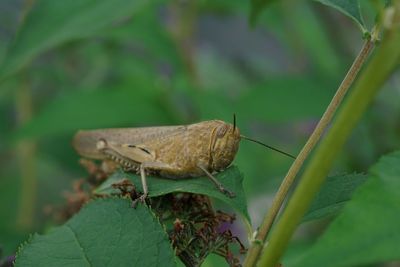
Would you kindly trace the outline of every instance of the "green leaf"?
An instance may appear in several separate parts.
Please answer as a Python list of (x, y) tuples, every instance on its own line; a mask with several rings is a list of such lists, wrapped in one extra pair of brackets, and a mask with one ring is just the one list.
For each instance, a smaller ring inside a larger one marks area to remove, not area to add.
[(365, 182), (367, 176), (363, 174), (349, 174), (345, 175), (341, 175), (329, 177), (314, 200), (309, 210), (303, 219), (303, 221), (308, 221), (323, 218), (328, 216), (337, 215), (343, 207), (351, 198), (353, 193), (359, 186)]
[(152, 213), (145, 205), (139, 205), (135, 210), (131, 206), (131, 201), (124, 199), (108, 198), (91, 201), (75, 216), (63, 225), (55, 228), (44, 235), (35, 234), (28, 243), (24, 245), (18, 253), (15, 266), (132, 266), (176, 266), (174, 254), (166, 233)]
[[(246, 92), (241, 95), (236, 111), (242, 120), (252, 120), (259, 119), (271, 122), (281, 123), (287, 121), (292, 121), (297, 119), (314, 118), (322, 113), (329, 100), (333, 93), (328, 90), (320, 90), (328, 83), (309, 78), (299, 77), (280, 77), (256, 85)], [(263, 110), (261, 113), (258, 107), (263, 106)]]
[[(134, 43), (136, 48), (137, 45), (145, 56), (146, 61), (150, 60), (149, 64), (153, 63), (156, 59), (162, 62), (167, 62), (177, 69), (182, 69), (182, 60), (179, 53), (180, 53), (173, 38), (158, 11), (165, 4), (165, 0), (155, 0), (147, 2), (149, 3), (145, 7), (141, 9), (140, 13), (135, 14), (134, 19), (125, 23), (120, 27), (108, 30), (104, 36), (121, 45), (125, 45)], [(142, 54), (139, 58), (143, 58)], [(123, 60), (127, 60), (125, 56)]]
[(367, 181), (354, 193), (353, 197), (345, 206), (342, 212), (330, 225), (323, 235), (309, 250), (305, 252), (297, 262), (290, 266), (324, 266), (329, 267), (354, 266), (369, 265), (375, 263), (400, 259), (400, 233), (399, 229), (400, 215), (400, 151), (381, 157), (381, 160), (371, 168)]
[(147, 1), (139, 0), (133, 1), (117, 0), (113, 1), (101, 0), (82, 0), (66, 1), (38, 0), (27, 15), (19, 30), (16, 38), (11, 44), (0, 68), (0, 80), (18, 71), (28, 62), (41, 53), (67, 41), (87, 37), (99, 32), (104, 28), (112, 26), (120, 20), (130, 16), (143, 5)]
[(328, 6), (330, 6), (338, 10), (345, 15), (349, 17), (354, 21), (355, 21), (362, 31), (362, 33), (367, 32), (363, 18), (361, 14), (360, 5), (359, 0), (313, 0), (319, 2)]
[(166, 116), (162, 109), (157, 107), (156, 88), (145, 88), (143, 90), (113, 88), (108, 90), (85, 91), (77, 90), (65, 94), (48, 103), (41, 112), (14, 134), (14, 138), (27, 138), (66, 133), (71, 133), (79, 129), (100, 128), (106, 128), (116, 126), (142, 124), (143, 122), (150, 123), (159, 123), (166, 120)]
[[(330, 87), (330, 83), (307, 77), (279, 77), (267, 81), (248, 86), (246, 91), (242, 92), (237, 98), (233, 99), (227, 97), (227, 93), (222, 91), (217, 91), (191, 92), (188, 95), (200, 111), (201, 118), (206, 119), (213, 119), (217, 118), (231, 120), (233, 110), (237, 114), (239, 126), (248, 122), (258, 120), (279, 123), (291, 122), (301, 119), (313, 119), (323, 113), (325, 107), (334, 93), (329, 90), (322, 90), (320, 89)], [(263, 106), (262, 112), (258, 107)]]
[[(228, 204), (242, 215), (249, 230), (251, 229), (250, 217), (247, 210), (247, 203), (242, 184), (243, 180), (243, 177), (237, 167), (233, 166), (214, 176), (223, 184), (225, 188), (235, 193), (237, 195), (233, 198), (229, 198), (218, 190), (208, 177), (200, 177), (184, 179), (171, 179), (156, 177), (148, 177), (147, 182), (148, 182), (149, 196), (154, 197), (176, 192), (187, 192), (206, 195), (220, 200)], [(101, 195), (114, 193), (118, 193), (118, 190), (112, 188), (112, 184), (116, 183), (124, 179), (129, 179), (136, 187), (141, 186), (141, 181), (140, 176), (130, 173), (125, 173), (121, 171), (118, 171), (111, 176), (101, 185), (96, 189), (94, 193)]]
[(255, 24), (258, 17), (261, 13), (264, 8), (268, 5), (276, 1), (277, 0), (251, 0), (250, 19), (250, 24), (253, 25)]
[[(314, 0), (326, 5), (330, 6), (338, 10), (355, 21), (362, 31), (363, 33), (367, 31), (365, 25), (363, 18), (361, 14), (360, 5), (359, 0)], [(263, 9), (276, 0), (251, 0), (250, 22), (253, 26), (260, 15)]]

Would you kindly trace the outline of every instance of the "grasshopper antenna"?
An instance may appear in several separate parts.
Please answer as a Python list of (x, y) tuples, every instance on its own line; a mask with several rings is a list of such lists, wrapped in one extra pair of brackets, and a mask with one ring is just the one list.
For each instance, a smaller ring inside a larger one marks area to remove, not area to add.
[(265, 144), (261, 142), (250, 138), (243, 135), (240, 135), (241, 138), (251, 141), (264, 146), (270, 149), (280, 153), (294, 159), (296, 159), (296, 157), (288, 153), (273, 147)]
[(236, 115), (237, 114), (233, 113), (233, 134), (235, 132), (236, 126)]

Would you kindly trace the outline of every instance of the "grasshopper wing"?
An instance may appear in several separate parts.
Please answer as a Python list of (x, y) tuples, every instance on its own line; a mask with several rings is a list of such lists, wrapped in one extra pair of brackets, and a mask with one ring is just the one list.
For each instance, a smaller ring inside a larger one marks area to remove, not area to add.
[(131, 128), (118, 128), (108, 129), (86, 130), (81, 130), (76, 133), (73, 140), (73, 146), (80, 155), (88, 158), (99, 159), (104, 159), (106, 155), (97, 149), (97, 144), (99, 140), (105, 140), (109, 143), (118, 144), (122, 144), (139, 145), (145, 143), (150, 143), (154, 140), (160, 138), (168, 138), (183, 131), (188, 126), (164, 126), (160, 127), (153, 127)]

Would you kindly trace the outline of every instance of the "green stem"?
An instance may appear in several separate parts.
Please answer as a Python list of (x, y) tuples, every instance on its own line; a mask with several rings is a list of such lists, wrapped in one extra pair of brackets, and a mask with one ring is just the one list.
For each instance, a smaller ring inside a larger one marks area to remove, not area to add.
[(359, 120), (378, 91), (389, 77), (393, 70), (399, 62), (400, 54), (399, 6), (400, 0), (397, 0), (397, 10), (392, 23), (391, 28), (387, 29), (383, 39), (381, 45), (367, 66), (362, 75), (355, 85), (354, 89), (348, 98), (332, 126), (318, 148), (300, 180), (299, 184), (289, 202), (281, 218), (272, 232), (270, 241), (260, 260), (260, 266), (277, 266), (279, 259), (282, 256), (293, 233), (325, 179), (337, 155)]
[(186, 71), (191, 82), (197, 87), (199, 82), (196, 67), (195, 60), (194, 37), (195, 30), (198, 17), (197, 11), (198, 12), (197, 8), (198, 3), (195, 1), (189, 1), (185, 2), (179, 1), (172, 1), (170, 7), (170, 11), (172, 14), (172, 22), (170, 25), (170, 29), (175, 40), (178, 50), (180, 54)]
[[(18, 212), (16, 221), (16, 225), (22, 230), (29, 230), (32, 228), (36, 198), (37, 183), (35, 157), (36, 145), (33, 140), (23, 140), (18, 143), (16, 153), (18, 160), (21, 178), (20, 185), (20, 195)], [(23, 72), (21, 76), (22, 83), (16, 92), (16, 100), (17, 124), (20, 126), (30, 120), (32, 116), (32, 97), (29, 82)]]
[(333, 118), (333, 116), (349, 88), (355, 79), (358, 73), (374, 46), (375, 39), (367, 39), (363, 46), (336, 92), (325, 112), (321, 118), (313, 132), (291, 166), (281, 184), (270, 208), (263, 220), (256, 235), (255, 239), (263, 242), (254, 242), (248, 251), (247, 256), (244, 262), (244, 266), (254, 266), (262, 249), (263, 245), (275, 219), (288, 193), (290, 188), (294, 181), (297, 174), (310, 153), (315, 146)]
[[(20, 184), (20, 191), (19, 204), (16, 222), (17, 227), (22, 230), (31, 230), (33, 225), (37, 188), (36, 165), (35, 159), (36, 149), (36, 142), (32, 140), (22, 140), (17, 144), (16, 155), (20, 171), (20, 175), (21, 179)], [(16, 92), (15, 99), (15, 105), (17, 116), (17, 125), (21, 126), (31, 119), (33, 111), (32, 104), (32, 94), (30, 86), (30, 82), (27, 77), (27, 68), (21, 71), (20, 79), (21, 83)], [(35, 0), (25, 0), (24, 2), (22, 14), (20, 21), (20, 26), (22, 25), (27, 15), (35, 2)]]

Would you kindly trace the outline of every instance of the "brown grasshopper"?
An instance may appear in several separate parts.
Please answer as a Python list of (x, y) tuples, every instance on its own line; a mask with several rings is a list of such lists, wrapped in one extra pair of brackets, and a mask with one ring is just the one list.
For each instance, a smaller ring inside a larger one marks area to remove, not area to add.
[[(140, 174), (144, 194), (139, 198), (143, 202), (148, 194), (146, 175), (153, 174), (167, 178), (178, 179), (190, 177), (195, 177), (207, 175), (220, 191), (230, 197), (235, 197), (234, 193), (224, 188), (221, 183), (212, 174), (226, 169), (234, 159), (239, 147), (239, 143), (242, 138), (257, 142), (240, 134), (234, 120), (234, 125), (218, 120), (211, 120), (188, 125), (134, 128), (99, 129), (98, 130), (78, 131), (73, 140), (73, 145), (79, 154), (85, 157), (102, 160), (110, 159), (116, 162), (126, 171), (132, 171)], [(271, 148), (287, 155), (285, 152)]]

